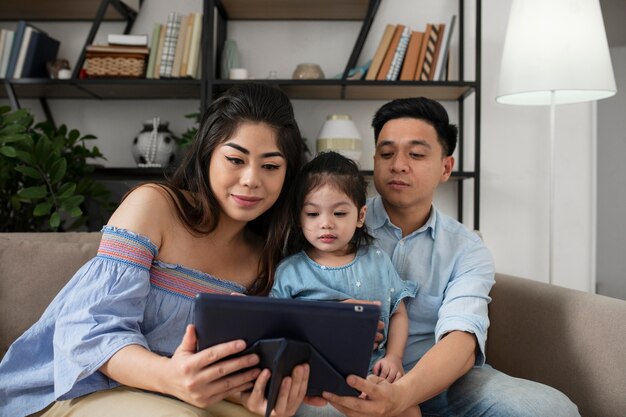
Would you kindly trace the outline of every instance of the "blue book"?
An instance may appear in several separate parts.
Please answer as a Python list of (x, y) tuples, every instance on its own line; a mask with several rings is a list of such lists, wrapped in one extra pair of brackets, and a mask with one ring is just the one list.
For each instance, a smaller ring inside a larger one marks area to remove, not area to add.
[(20, 78), (49, 78), (46, 66), (46, 62), (56, 59), (60, 44), (60, 42), (43, 32), (33, 32), (31, 36), (20, 76)]
[(27, 26), (32, 26), (36, 31), (40, 31), (29, 23), (23, 20), (19, 20), (17, 24), (9, 58), (9, 60), (5, 77), (7, 79), (13, 78), (14, 72), (18, 59), (22, 45), (23, 41), (24, 33)]

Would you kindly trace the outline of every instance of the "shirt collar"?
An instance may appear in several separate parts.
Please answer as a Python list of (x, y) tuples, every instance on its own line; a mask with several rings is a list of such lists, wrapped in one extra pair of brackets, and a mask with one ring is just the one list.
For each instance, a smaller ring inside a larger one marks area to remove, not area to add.
[[(371, 229), (379, 229), (387, 224), (391, 226), (396, 227), (391, 221), (384, 207), (381, 196), (378, 196), (373, 197), (370, 204), (371, 208), (367, 213), (369, 222), (368, 225)], [(431, 238), (435, 239), (435, 233), (438, 215), (438, 210), (432, 204), (429, 217), (425, 224), (417, 230), (411, 233), (409, 236), (421, 233), (426, 230), (430, 229)]]

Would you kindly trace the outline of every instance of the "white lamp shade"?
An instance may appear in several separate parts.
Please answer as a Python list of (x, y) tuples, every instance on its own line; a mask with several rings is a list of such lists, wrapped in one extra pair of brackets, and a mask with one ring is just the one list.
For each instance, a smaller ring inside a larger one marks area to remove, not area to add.
[(551, 92), (554, 92), (554, 104), (572, 103), (597, 100), (612, 96), (617, 92), (599, 0), (514, 0), (511, 8), (505, 41), (500, 74), (499, 86), (496, 101), (505, 104), (528, 105), (551, 105)]
[(343, 155), (348, 158), (358, 161), (361, 155), (362, 139), (356, 126), (349, 115), (335, 115), (328, 116), (319, 133), (316, 143), (316, 148), (317, 152), (329, 150), (333, 150)]

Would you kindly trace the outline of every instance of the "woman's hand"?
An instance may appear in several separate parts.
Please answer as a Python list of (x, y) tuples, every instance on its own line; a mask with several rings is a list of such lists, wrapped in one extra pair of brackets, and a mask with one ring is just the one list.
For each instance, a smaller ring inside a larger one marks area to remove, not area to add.
[(245, 341), (238, 340), (216, 345), (196, 353), (196, 337), (194, 325), (188, 325), (181, 343), (167, 363), (168, 388), (163, 391), (197, 407), (204, 408), (225, 398), (230, 395), (251, 389), (254, 385), (253, 381), (260, 375), (260, 369), (256, 368), (242, 371), (259, 363), (258, 355), (252, 354), (226, 360), (221, 359), (242, 351), (246, 348)]
[(390, 384), (387, 380), (375, 375), (369, 375), (367, 380), (351, 374), (347, 379), (347, 384), (363, 393), (358, 397), (338, 396), (328, 392), (323, 392), (323, 398), (343, 414), (349, 417), (391, 417), (399, 414), (409, 406), (401, 406), (402, 393), (398, 384)]
[[(301, 364), (294, 368), (290, 377), (283, 378), (277, 400), (271, 415), (273, 417), (293, 416), (303, 401), (307, 390), (309, 374), (309, 364)], [(264, 397), (266, 386), (269, 381), (271, 375), (269, 369), (264, 369), (258, 377), (251, 392), (242, 392), (240, 395), (241, 403), (251, 411), (259, 414), (264, 415), (267, 405), (267, 401)]]

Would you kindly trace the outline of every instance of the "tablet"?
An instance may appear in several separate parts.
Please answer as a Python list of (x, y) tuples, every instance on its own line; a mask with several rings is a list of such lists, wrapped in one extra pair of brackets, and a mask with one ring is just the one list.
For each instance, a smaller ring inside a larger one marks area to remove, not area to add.
[(295, 365), (306, 362), (310, 364), (310, 375), (307, 396), (320, 396), (324, 390), (341, 395), (359, 395), (357, 391), (347, 385), (345, 379), (350, 373), (363, 377), (367, 375), (380, 312), (377, 305), (344, 303), (328, 301), (312, 301), (250, 296), (236, 296), (201, 293), (196, 296), (194, 307), (194, 323), (196, 327), (199, 350), (236, 339), (244, 339), (248, 347), (243, 354), (253, 352), (259, 354), (262, 368), (269, 368), (273, 373), (266, 392), (268, 403), (268, 412), (272, 410), (282, 378), (289, 375)]

